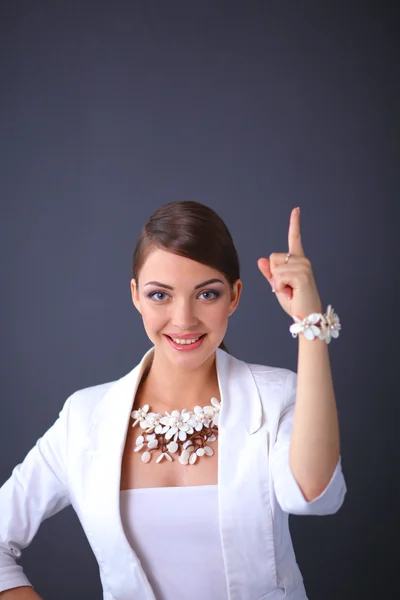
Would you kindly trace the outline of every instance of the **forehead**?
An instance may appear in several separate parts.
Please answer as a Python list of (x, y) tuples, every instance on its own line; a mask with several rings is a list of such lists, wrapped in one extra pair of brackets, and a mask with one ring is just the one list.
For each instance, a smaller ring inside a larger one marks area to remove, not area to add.
[(217, 277), (226, 282), (226, 278), (218, 270), (188, 258), (160, 249), (155, 249), (150, 252), (143, 265), (140, 272), (140, 279), (143, 284), (150, 280), (155, 280), (172, 285), (176, 282), (198, 283), (214, 277)]

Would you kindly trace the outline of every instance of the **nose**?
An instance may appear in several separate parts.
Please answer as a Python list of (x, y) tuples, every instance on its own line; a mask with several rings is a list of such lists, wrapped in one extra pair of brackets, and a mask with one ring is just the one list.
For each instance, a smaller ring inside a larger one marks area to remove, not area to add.
[(173, 327), (182, 331), (189, 332), (189, 330), (196, 326), (198, 322), (193, 305), (190, 300), (184, 300), (175, 303), (171, 317), (171, 323)]

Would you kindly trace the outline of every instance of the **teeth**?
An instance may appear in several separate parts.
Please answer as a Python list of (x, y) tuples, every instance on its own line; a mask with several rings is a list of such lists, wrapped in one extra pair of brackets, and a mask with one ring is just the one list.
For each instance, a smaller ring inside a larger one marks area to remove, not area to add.
[(200, 337), (193, 339), (185, 339), (171, 338), (175, 343), (184, 345), (188, 345), (192, 344), (196, 342), (200, 339), (201, 335)]

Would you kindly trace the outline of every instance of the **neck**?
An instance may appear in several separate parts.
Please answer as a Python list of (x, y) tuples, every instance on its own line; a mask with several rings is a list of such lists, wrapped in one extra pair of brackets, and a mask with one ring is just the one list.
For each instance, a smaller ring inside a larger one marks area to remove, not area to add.
[(138, 392), (139, 400), (137, 404), (150, 404), (150, 411), (159, 412), (187, 409), (191, 410), (197, 405), (203, 406), (210, 404), (210, 397), (220, 398), (216, 367), (216, 360), (215, 353), (211, 356), (197, 369), (188, 371), (174, 366), (163, 357), (158, 356), (155, 350), (152, 361), (143, 377)]

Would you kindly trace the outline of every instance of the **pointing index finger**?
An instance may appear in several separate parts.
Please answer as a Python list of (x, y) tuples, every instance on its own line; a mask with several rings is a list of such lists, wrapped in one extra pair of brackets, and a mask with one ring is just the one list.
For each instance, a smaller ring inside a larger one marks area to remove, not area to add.
[(291, 213), (290, 220), (288, 238), (288, 243), (289, 253), (302, 256), (304, 253), (302, 245), (300, 226), (300, 211), (299, 207), (293, 209)]

